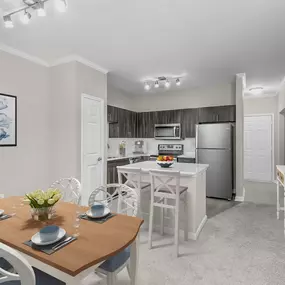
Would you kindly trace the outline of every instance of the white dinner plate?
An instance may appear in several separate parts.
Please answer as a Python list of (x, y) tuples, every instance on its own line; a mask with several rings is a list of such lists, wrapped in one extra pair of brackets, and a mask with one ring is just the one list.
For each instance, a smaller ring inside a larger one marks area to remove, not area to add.
[(107, 206), (106, 208), (105, 206), (104, 211), (102, 214), (98, 211), (98, 214), (93, 215), (90, 209), (86, 212), (86, 215), (91, 218), (97, 219), (105, 217), (109, 214), (110, 214), (111, 211), (110, 210)]
[(0, 209), (0, 216), (4, 214), (4, 210)]
[(61, 239), (65, 236), (66, 232), (64, 229), (60, 228), (58, 234), (58, 235), (55, 240), (44, 242), (41, 240), (39, 232), (38, 232), (34, 235), (32, 236), (31, 240), (34, 244), (43, 246), (45, 245), (49, 245), (55, 243)]

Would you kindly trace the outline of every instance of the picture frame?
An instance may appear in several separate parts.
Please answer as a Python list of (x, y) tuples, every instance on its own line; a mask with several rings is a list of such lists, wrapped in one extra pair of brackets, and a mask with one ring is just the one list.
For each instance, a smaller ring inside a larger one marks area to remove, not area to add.
[(17, 97), (15, 96), (2, 93), (0, 93), (0, 147), (13, 147), (17, 146)]

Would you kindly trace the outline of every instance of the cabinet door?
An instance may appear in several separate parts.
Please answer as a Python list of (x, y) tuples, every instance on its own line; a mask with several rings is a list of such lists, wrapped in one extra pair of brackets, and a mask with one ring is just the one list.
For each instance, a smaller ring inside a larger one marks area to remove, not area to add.
[(232, 106), (224, 106), (212, 107), (200, 108), (199, 111), (199, 123), (203, 123), (220, 122), (234, 122), (235, 120), (235, 107), (234, 105)]
[(196, 134), (196, 125), (198, 122), (198, 109), (185, 109), (183, 110), (182, 127), (182, 137), (185, 138), (194, 138)]
[(142, 127), (143, 129), (143, 113), (137, 113), (136, 118), (136, 137), (138, 138), (142, 138), (143, 132)]
[(107, 108), (107, 121), (112, 124), (113, 123), (117, 123), (118, 121), (118, 108), (113, 106), (108, 105)]

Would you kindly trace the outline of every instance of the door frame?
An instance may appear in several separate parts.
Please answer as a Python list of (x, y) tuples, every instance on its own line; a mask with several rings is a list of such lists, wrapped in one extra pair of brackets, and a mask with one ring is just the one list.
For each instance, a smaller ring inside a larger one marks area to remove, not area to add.
[[(275, 144), (274, 135), (275, 131), (274, 118), (274, 113), (260, 113), (256, 114), (252, 113), (254, 114), (248, 114), (244, 115), (244, 119), (246, 117), (253, 117), (270, 116), (271, 118), (271, 157), (272, 166), (271, 175), (271, 181), (266, 181), (250, 179), (245, 179), (243, 180), (254, 182), (259, 182), (270, 183), (274, 182), (275, 178), (275, 169), (274, 165), (275, 159), (275, 151), (274, 142)], [(244, 145), (244, 140), (243, 143)], [(244, 130), (243, 131), (244, 133)]]
[(90, 95), (83, 93), (81, 95), (81, 106), (80, 110), (81, 112), (80, 116), (81, 120), (80, 127), (81, 125), (81, 144), (80, 148), (81, 164), (81, 175), (80, 173), (81, 179), (81, 186), (83, 185), (82, 189), (84, 186), (84, 179), (83, 181), (84, 173), (84, 168), (83, 161), (84, 163), (83, 143), (83, 100), (85, 99), (89, 99), (100, 102), (100, 107), (102, 112), (101, 117), (102, 115), (101, 126), (101, 143), (102, 163), (101, 180), (103, 185), (105, 183), (105, 179), (104, 170), (106, 166), (105, 151), (105, 118), (105, 104), (104, 99)]

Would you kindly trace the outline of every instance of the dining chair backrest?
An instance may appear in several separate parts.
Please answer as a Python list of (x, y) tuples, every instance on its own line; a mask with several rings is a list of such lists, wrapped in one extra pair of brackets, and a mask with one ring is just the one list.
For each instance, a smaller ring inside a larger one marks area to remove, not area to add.
[(0, 243), (0, 258), (2, 258), (6, 260), (14, 269), (17, 273), (13, 273), (5, 270), (6, 269), (0, 267), (0, 284), (12, 284), (16, 284), (19, 282), (18, 284), (25, 285), (35, 285), (35, 276), (34, 272), (32, 268), (22, 255), (13, 249), (7, 246), (2, 243)]
[(68, 178), (62, 178), (54, 182), (54, 183), (49, 187), (53, 189), (57, 189), (61, 190), (63, 197), (62, 195), (62, 200), (66, 202), (70, 202), (75, 204), (79, 204), (81, 199), (81, 183), (75, 178), (72, 177)]
[(119, 184), (127, 184), (128, 186), (137, 190), (140, 190), (141, 188), (141, 169), (139, 168), (128, 168), (123, 166), (119, 166), (117, 167), (118, 175), (118, 180)]
[(180, 192), (179, 193), (180, 187), (180, 173), (179, 171), (159, 170), (152, 170), (148, 173), (150, 173), (151, 179), (151, 189), (152, 195), (157, 196), (166, 196), (171, 199), (174, 199), (179, 198)]
[[(117, 213), (124, 214), (131, 216), (137, 216), (138, 210), (138, 196), (135, 190), (128, 186), (124, 184), (107, 184), (106, 186), (102, 186), (94, 190), (90, 195), (88, 204), (91, 206), (95, 203), (101, 203), (109, 207), (117, 202)], [(103, 196), (104, 197), (102, 200), (102, 191), (105, 192)], [(112, 190), (115, 189), (115, 191)], [(98, 197), (100, 198), (95, 198)]]

